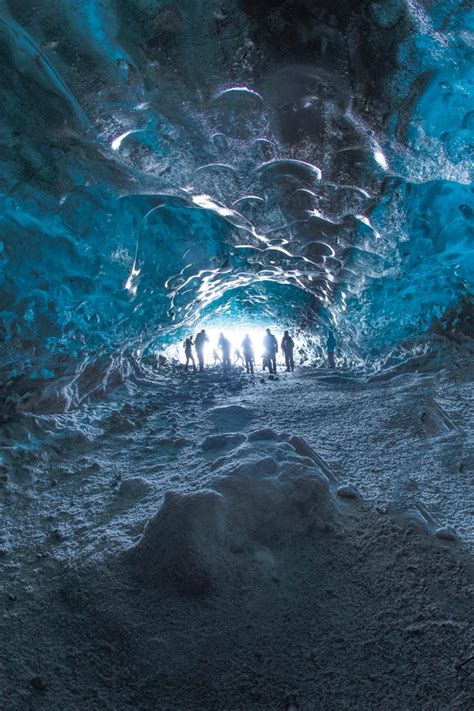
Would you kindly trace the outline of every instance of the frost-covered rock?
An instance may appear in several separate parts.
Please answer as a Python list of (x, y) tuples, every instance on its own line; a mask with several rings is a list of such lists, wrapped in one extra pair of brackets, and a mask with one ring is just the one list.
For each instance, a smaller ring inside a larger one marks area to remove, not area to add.
[(249, 433), (248, 438), (248, 442), (253, 442), (257, 441), (264, 440), (270, 441), (278, 439), (278, 435), (273, 429), (269, 428), (261, 428), (263, 429), (254, 430)]
[(240, 431), (242, 427), (249, 423), (254, 418), (254, 414), (252, 410), (241, 405), (231, 405), (223, 407), (215, 408), (211, 411), (211, 415), (215, 422), (220, 427), (218, 428), (226, 430), (229, 432)]
[(352, 499), (357, 499), (359, 496), (359, 494), (356, 487), (351, 484), (346, 484), (348, 485), (343, 485), (337, 488), (337, 495), (343, 498)]
[(449, 526), (440, 527), (436, 529), (435, 534), (436, 537), (442, 540), (451, 541), (459, 541), (458, 536), (454, 528), (448, 525)]
[(235, 433), (225, 433), (207, 436), (201, 444), (201, 448), (206, 451), (210, 450), (221, 449), (229, 447), (234, 447), (240, 444), (246, 440), (246, 436), (242, 433), (239, 432)]
[[(273, 561), (281, 546), (299, 537), (314, 534), (325, 529), (335, 510), (328, 479), (313, 466), (308, 466), (304, 457), (298, 465), (294, 460), (279, 463), (271, 456), (256, 458), (251, 448), (240, 461), (236, 454), (233, 469), (215, 483), (214, 490), (185, 495), (168, 493), (159, 511), (148, 521), (140, 541), (124, 555), (136, 576), (144, 583), (161, 589), (188, 595), (205, 595), (221, 584), (227, 573), (236, 567), (235, 552), (244, 554), (239, 564), (255, 559), (266, 564), (262, 567), (267, 571), (269, 561)], [(230, 456), (223, 459), (223, 466), (234, 458)]]
[(122, 481), (117, 492), (119, 499), (123, 501), (132, 501), (140, 499), (148, 495), (153, 487), (151, 483), (142, 477), (132, 477)]
[(139, 543), (129, 551), (126, 556), (133, 569), (135, 576), (144, 583), (180, 594), (195, 595), (205, 595), (211, 591), (216, 581), (218, 561), (218, 549), (224, 543), (226, 523), (226, 515), (223, 497), (216, 492), (209, 491), (188, 496), (184, 496), (174, 493), (168, 493), (160, 510), (148, 522)]

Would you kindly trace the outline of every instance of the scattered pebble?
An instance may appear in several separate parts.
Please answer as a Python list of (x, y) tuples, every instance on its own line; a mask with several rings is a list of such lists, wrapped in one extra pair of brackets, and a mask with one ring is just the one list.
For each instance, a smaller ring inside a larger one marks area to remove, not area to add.
[(435, 531), (435, 536), (441, 540), (452, 541), (457, 541), (458, 537), (454, 528), (450, 526), (440, 527)]
[(355, 486), (351, 484), (346, 484), (348, 485), (343, 485), (337, 488), (337, 494), (341, 497), (351, 499), (355, 499), (359, 497), (358, 491)]
[(144, 477), (133, 477), (122, 481), (118, 490), (118, 496), (124, 499), (139, 499), (149, 494), (153, 487)]
[(36, 691), (43, 692), (47, 690), (47, 686), (46, 685), (40, 676), (36, 676), (30, 679), (30, 686)]

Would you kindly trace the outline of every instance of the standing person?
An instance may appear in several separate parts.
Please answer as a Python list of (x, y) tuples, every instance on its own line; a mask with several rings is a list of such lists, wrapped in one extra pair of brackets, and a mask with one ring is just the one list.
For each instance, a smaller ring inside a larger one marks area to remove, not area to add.
[(285, 356), (285, 363), (287, 372), (294, 372), (294, 359), (293, 355), (294, 347), (294, 341), (289, 334), (288, 330), (284, 330), (284, 335), (281, 342), (281, 348)]
[(247, 333), (243, 340), (241, 345), (245, 361), (246, 372), (254, 374), (254, 355), (252, 342), (249, 335)]
[(219, 341), (218, 342), (218, 346), (221, 350), (222, 354), (222, 363), (224, 371), (230, 370), (231, 366), (231, 356), (230, 358), (231, 350), (231, 344), (229, 340), (225, 337), (223, 333), (220, 333)]
[(199, 370), (201, 373), (204, 369), (204, 350), (206, 342), (209, 342), (209, 339), (204, 329), (199, 332), (195, 338), (195, 349), (197, 354), (199, 366)]
[(186, 358), (185, 371), (188, 371), (189, 362), (192, 362), (193, 367), (193, 371), (196, 372), (196, 368), (195, 361), (192, 350), (194, 345), (192, 336), (185, 339), (184, 346), (185, 354)]
[(240, 349), (236, 348), (238, 349), (234, 349), (234, 365), (236, 365), (240, 360), (242, 363), (243, 366), (244, 364), (244, 359), (241, 353)]
[(276, 355), (278, 351), (278, 345), (276, 337), (272, 333), (268, 327), (266, 330), (266, 335), (263, 342), (265, 353), (266, 362), (269, 368), (269, 372), (275, 374), (276, 372)]
[(326, 345), (327, 350), (329, 367), (333, 370), (335, 367), (334, 352), (335, 351), (336, 341), (335, 337), (332, 331), (329, 331), (328, 337)]

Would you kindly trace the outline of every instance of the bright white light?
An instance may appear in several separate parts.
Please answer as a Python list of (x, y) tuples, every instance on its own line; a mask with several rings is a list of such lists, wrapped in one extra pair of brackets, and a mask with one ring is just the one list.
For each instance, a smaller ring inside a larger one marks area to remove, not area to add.
[[(254, 326), (240, 325), (229, 329), (225, 325), (208, 328), (204, 327), (209, 338), (209, 343), (206, 344), (205, 351), (205, 361), (206, 365), (214, 365), (214, 351), (221, 357), (221, 351), (218, 347), (218, 343), (221, 332), (228, 338), (232, 345), (231, 354), (231, 360), (234, 364), (236, 350), (239, 350), (242, 355), (242, 342), (247, 333), (250, 337), (253, 345), (256, 367), (260, 368), (262, 364), (264, 349), (263, 344), (263, 340), (266, 334), (265, 330), (268, 326), (277, 339), (279, 350), (277, 357), (279, 363), (283, 362), (284, 358), (280, 348), (281, 340), (283, 336), (283, 329), (270, 323), (258, 327)], [(169, 347), (165, 352), (166, 357), (177, 358), (180, 362), (184, 362), (184, 350), (182, 342)], [(289, 332), (292, 336), (295, 342), (295, 348), (301, 345), (301, 341), (290, 328)], [(197, 327), (186, 335), (192, 335), (195, 337), (203, 327)], [(235, 362), (235, 365), (243, 365), (242, 360)]]
[(112, 141), (111, 146), (112, 150), (117, 151), (120, 147), (122, 142), (125, 138), (131, 134), (137, 132), (133, 130), (129, 130), (116, 138)]
[(203, 194), (199, 195), (192, 196), (192, 202), (202, 208), (211, 210), (224, 217), (229, 217), (235, 213), (231, 210), (230, 210), (224, 206), (219, 204), (212, 200), (208, 195)]
[(386, 159), (383, 153), (379, 150), (375, 150), (374, 153), (374, 157), (376, 161), (384, 171), (388, 169), (388, 164)]
[[(247, 333), (252, 341), (256, 361), (263, 356), (263, 339), (265, 335), (265, 327), (258, 328), (250, 326), (242, 326), (231, 328), (210, 328), (206, 330), (210, 343), (208, 344), (208, 354), (212, 355), (214, 348), (220, 353), (217, 345), (221, 332), (232, 343), (232, 354), (237, 349), (242, 351), (241, 344)], [(274, 334), (278, 337), (278, 335), (271, 326), (269, 326)]]
[(226, 96), (239, 95), (246, 95), (250, 97), (256, 98), (263, 102), (263, 97), (256, 91), (245, 86), (235, 86), (221, 91), (217, 94), (215, 98), (219, 99)]
[(135, 296), (137, 292), (137, 285), (136, 280), (139, 275), (141, 270), (136, 268), (134, 264), (125, 285), (125, 289), (129, 292), (131, 296)]

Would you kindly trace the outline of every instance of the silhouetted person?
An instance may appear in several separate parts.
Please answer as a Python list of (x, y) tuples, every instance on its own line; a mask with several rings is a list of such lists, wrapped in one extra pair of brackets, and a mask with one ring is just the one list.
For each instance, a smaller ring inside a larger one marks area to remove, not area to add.
[(234, 365), (236, 365), (240, 360), (242, 363), (243, 366), (244, 364), (244, 359), (239, 349), (235, 349), (234, 352)]
[(326, 345), (327, 350), (329, 367), (334, 370), (335, 366), (334, 353), (336, 345), (336, 340), (332, 331), (330, 331), (328, 337)]
[(213, 349), (213, 354), (214, 366), (221, 363), (222, 361), (220, 356), (216, 348)]
[(189, 362), (192, 362), (193, 366), (193, 370), (196, 371), (195, 361), (192, 350), (194, 345), (192, 336), (185, 339), (184, 346), (185, 354), (186, 358), (185, 371), (188, 371)]
[(268, 365), (269, 371), (271, 373), (276, 373), (276, 355), (278, 351), (278, 344), (275, 336), (271, 332), (269, 328), (267, 328), (263, 343), (264, 347), (266, 364)]
[(225, 337), (223, 333), (221, 333), (218, 342), (218, 346), (221, 350), (222, 354), (222, 363), (224, 371), (230, 370), (231, 366), (231, 356), (230, 358), (231, 350), (231, 344), (229, 340)]
[(210, 341), (204, 329), (199, 332), (195, 338), (195, 349), (197, 354), (199, 366), (199, 370), (202, 372), (204, 369), (204, 353), (205, 343)]
[(252, 341), (247, 333), (241, 344), (245, 362), (246, 372), (254, 374), (254, 354), (253, 350)]
[(285, 356), (285, 363), (287, 372), (294, 371), (294, 359), (293, 355), (294, 347), (294, 341), (289, 334), (288, 330), (284, 330), (284, 335), (281, 342), (281, 348)]

